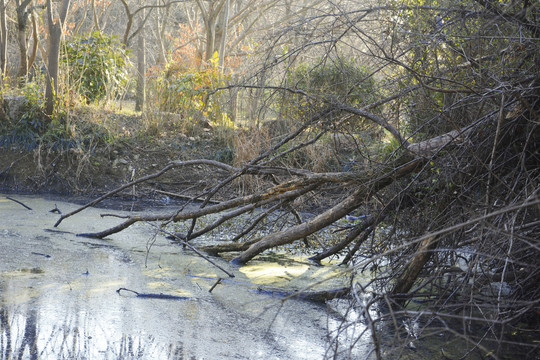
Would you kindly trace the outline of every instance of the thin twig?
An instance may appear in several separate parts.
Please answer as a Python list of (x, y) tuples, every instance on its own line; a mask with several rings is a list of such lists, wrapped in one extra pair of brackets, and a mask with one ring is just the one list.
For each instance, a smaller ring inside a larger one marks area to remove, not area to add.
[(185, 246), (186, 246), (196, 253), (198, 255), (219, 269), (228, 275), (230, 277), (234, 279), (235, 275), (225, 269), (216, 263), (208, 257), (200, 252), (200, 251), (184, 240), (180, 237), (174, 234), (163, 229), (159, 229), (161, 232), (168, 235)]

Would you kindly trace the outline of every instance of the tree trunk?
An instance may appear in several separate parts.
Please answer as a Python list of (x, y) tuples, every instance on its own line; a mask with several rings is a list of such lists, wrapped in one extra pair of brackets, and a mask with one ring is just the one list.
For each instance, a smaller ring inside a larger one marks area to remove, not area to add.
[(6, 13), (6, 9), (5, 0), (0, 0), (0, 83), (3, 83), (3, 79), (7, 68), (7, 34)]
[(168, 22), (170, 11), (170, 7), (166, 7), (158, 11), (158, 16), (156, 16), (156, 26), (157, 32), (156, 36), (158, 41), (159, 49), (157, 63), (163, 65), (167, 63), (167, 57), (166, 34), (166, 29)]
[(31, 15), (33, 34), (32, 32), (33, 42), (32, 47), (32, 51), (29, 57), (28, 64), (28, 69), (31, 69), (35, 62), (37, 55), (39, 41), (38, 28), (36, 18), (34, 13), (31, 14)]
[(205, 61), (209, 61), (213, 56), (215, 45), (216, 24), (214, 20), (212, 20), (212, 21), (206, 24), (206, 44), (205, 57)]
[(60, 11), (57, 17), (53, 17), (53, 7), (52, 0), (47, 0), (48, 27), (49, 31), (48, 52), (48, 60), (45, 102), (45, 114), (51, 118), (54, 113), (58, 87), (58, 72), (59, 66), (60, 44), (65, 21), (67, 17), (70, 4), (70, 0), (62, 0)]
[(17, 76), (20, 80), (21, 84), (25, 82), (29, 67), (28, 64), (28, 52), (26, 34), (28, 18), (29, 14), (27, 9), (31, 3), (31, 0), (25, 0), (21, 3), (16, 0), (17, 9), (16, 7), (17, 19), (17, 41), (19, 48), (20, 55), (20, 59), (19, 68)]
[(224, 7), (222, 19), (220, 28), (219, 45), (219, 64), (222, 69), (225, 63), (225, 52), (227, 36), (228, 29), (229, 15), (230, 0), (226, 0)]
[[(0, 88), (3, 88), (4, 84), (4, 78), (6, 74), (7, 64), (7, 34), (6, 17), (6, 13), (5, 0), (0, 0)], [(4, 93), (2, 90), (0, 93), (0, 122), (9, 119), (4, 109)]]
[[(424, 239), (418, 248), (414, 257), (398, 279), (391, 293), (395, 295), (401, 295), (405, 294), (410, 290), (424, 266), (429, 260), (431, 256), (431, 252), (437, 242), (437, 237), (433, 236), (429, 236)], [(398, 301), (399, 303), (403, 304), (406, 298), (402, 296)]]
[(50, 27), (49, 30), (48, 53), (48, 64), (46, 76), (45, 112), (45, 114), (50, 117), (53, 115), (55, 107), (56, 97), (58, 86), (59, 53), (60, 47), (60, 39), (61, 33), (57, 31), (54, 27)]
[(145, 44), (145, 38), (144, 29), (141, 29), (138, 36), (137, 57), (137, 71), (138, 69), (137, 78), (136, 96), (136, 100), (135, 111), (142, 111), (144, 107), (145, 103), (145, 96), (146, 84), (145, 77), (146, 67)]
[[(24, 80), (28, 72), (28, 55), (26, 35), (26, 19), (21, 18), (21, 16), (18, 16), (17, 37), (17, 42), (19, 47), (20, 57), (19, 69), (17, 75), (17, 76), (22, 84), (26, 80)], [(22, 16), (25, 17), (25, 15)]]
[(97, 14), (95, 0), (92, 0), (91, 2), (92, 8), (93, 26), (96, 32), (97, 31), (101, 31), (99, 24), (99, 19)]

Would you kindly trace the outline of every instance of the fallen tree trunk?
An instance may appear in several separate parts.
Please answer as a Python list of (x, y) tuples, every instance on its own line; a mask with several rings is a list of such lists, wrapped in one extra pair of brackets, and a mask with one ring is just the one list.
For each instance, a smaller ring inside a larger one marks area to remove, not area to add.
[(263, 251), (270, 248), (291, 243), (296, 240), (303, 238), (327, 226), (340, 219), (357, 208), (373, 195), (383, 188), (390, 184), (395, 180), (409, 174), (418, 169), (426, 162), (423, 158), (416, 158), (399, 167), (392, 171), (381, 176), (376, 176), (373, 182), (368, 182), (355, 191), (348, 197), (340, 203), (310, 220), (282, 231), (270, 234), (264, 237), (256, 243), (252, 245), (245, 251), (233, 260), (233, 263), (240, 264), (244, 264)]
[[(272, 208), (288, 203), (324, 185), (337, 184), (354, 189), (350, 195), (340, 202), (312, 219), (246, 243), (235, 243), (204, 247), (205, 251), (215, 254), (230, 251), (241, 251), (242, 253), (234, 259), (234, 263), (243, 264), (266, 249), (287, 244), (306, 237), (328, 226), (362, 205), (382, 189), (395, 181), (416, 171), (427, 163), (428, 158), (455, 141), (464, 137), (458, 132), (451, 133), (416, 144), (409, 145), (408, 150), (402, 157), (385, 167), (348, 172), (313, 173), (308, 171), (256, 165), (254, 160), (242, 169), (210, 160), (178, 161), (172, 162), (159, 172), (147, 176), (125, 185), (68, 214), (62, 215), (54, 226), (58, 226), (62, 220), (79, 212), (132, 185), (158, 177), (165, 172), (178, 167), (197, 165), (205, 165), (231, 173), (224, 181), (230, 181), (231, 177), (239, 174), (278, 175), (284, 177), (294, 176), (294, 178), (280, 183), (264, 191), (207, 206), (205, 202), (199, 209), (178, 211), (169, 214), (153, 215), (128, 215), (123, 223), (97, 233), (84, 233), (78, 235), (96, 238), (103, 238), (127, 228), (137, 222), (171, 221), (176, 222), (190, 219), (195, 220), (205, 215), (221, 213), (226, 210), (230, 210), (204, 229), (189, 233), (187, 240), (200, 236), (219, 226), (224, 222), (253, 209), (273, 204)], [(361, 235), (362, 231), (357, 230), (332, 249), (331, 254), (341, 250)], [(195, 198), (201, 198), (210, 196), (208, 192)], [(315, 257), (315, 259), (325, 257), (327, 253)], [(464, 132), (470, 132), (468, 127)], [(254, 224), (248, 228), (253, 229)], [(235, 236), (235, 241), (240, 239)]]
[(270, 191), (225, 201), (215, 205), (191, 211), (181, 212), (177, 212), (173, 214), (134, 216), (128, 216), (126, 221), (116, 226), (97, 233), (80, 233), (78, 236), (97, 238), (101, 239), (125, 229), (137, 222), (171, 221), (176, 222), (183, 220), (194, 219), (207, 215), (217, 213), (239, 206), (252, 203), (262, 206), (274, 201), (278, 201), (299, 196), (316, 188), (317, 184), (312, 184), (308, 186), (297, 188), (293, 186), (285, 188), (276, 189), (277, 187), (271, 189)]
[(429, 260), (433, 250), (437, 242), (437, 236), (428, 236), (419, 245), (413, 258), (406, 268), (396, 281), (394, 287), (390, 293), (396, 296), (398, 304), (403, 305), (407, 298), (407, 294), (415, 282), (424, 266)]

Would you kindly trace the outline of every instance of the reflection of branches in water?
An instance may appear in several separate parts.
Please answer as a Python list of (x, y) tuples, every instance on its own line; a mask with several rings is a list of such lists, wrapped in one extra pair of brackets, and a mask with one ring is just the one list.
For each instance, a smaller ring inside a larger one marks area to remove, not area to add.
[[(38, 344), (37, 321), (37, 311), (30, 307), (27, 311), (26, 316), (16, 316), (17, 319), (25, 319), (24, 331), (19, 323), (12, 323), (16, 321), (13, 315), (10, 320), (10, 314), (7, 308), (0, 308), (0, 359), (11, 359), (15, 357), (19, 359), (39, 359)], [(23, 330), (22, 334), (19, 332)]]
[(38, 359), (37, 336), (37, 320), (36, 315), (37, 311), (34, 307), (29, 307), (28, 312), (25, 318), (26, 322), (23, 336), (21, 345), (19, 349), (18, 358), (20, 359), (24, 357), (26, 347), (28, 347), (29, 357), (31, 359)]
[[(77, 319), (73, 324), (72, 319), (66, 318), (64, 323), (54, 325), (48, 334), (44, 332), (44, 328), (37, 323), (37, 310), (30, 307), (25, 317), (15, 312), (11, 313), (7, 308), (0, 308), (0, 359), (35, 359), (44, 358), (95, 359), (105, 356), (102, 351), (106, 349), (106, 358), (112, 357), (120, 359), (137, 358), (176, 359), (186, 354), (182, 343), (172, 343), (168, 344), (160, 343), (151, 335), (143, 336), (134, 336), (126, 334), (108, 333), (97, 333), (86, 327), (80, 329)], [(24, 319), (24, 323), (11, 323), (16, 318)], [(115, 334), (122, 337), (114, 338)], [(87, 321), (82, 322), (87, 325)]]
[[(15, 357), (19, 359), (39, 359), (37, 324), (37, 310), (29, 307), (25, 316), (14, 316), (5, 308), (0, 308), (0, 358), (5, 359), (11, 359)], [(24, 329), (18, 322), (13, 323), (24, 318)]]
[(0, 353), (3, 359), (7, 359), (11, 358), (12, 348), (11, 328), (10, 325), (7, 310), (4, 308), (0, 308)]

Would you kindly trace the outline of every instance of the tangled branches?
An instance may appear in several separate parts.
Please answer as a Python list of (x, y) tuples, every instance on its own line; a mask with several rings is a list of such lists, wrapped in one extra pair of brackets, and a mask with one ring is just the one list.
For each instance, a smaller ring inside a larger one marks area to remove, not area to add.
[[(347, 225), (337, 241), (323, 239), (310, 254), (315, 261), (338, 255), (352, 275), (349, 310), (361, 314), (353, 320), (346, 320), (336, 331), (335, 340), (357, 321), (371, 333), (375, 353), (382, 358), (384, 344), (394, 342), (400, 345), (395, 352), (406, 351), (417, 339), (442, 333), (460, 338), (466, 346), (455, 351), (455, 356), (465, 357), (477, 352), (494, 357), (514, 350), (511, 344), (522, 343), (521, 355), (529, 358), (539, 349), (528, 329), (537, 329), (540, 323), (540, 264), (540, 215), (540, 33), (538, 29), (538, 5), (515, 2), (505, 8), (487, 0), (460, 6), (393, 6), (347, 10), (344, 6), (321, 10), (311, 18), (290, 24), (272, 39), (257, 74), (234, 87), (257, 91), (274, 112), (287, 119), (291, 132), (279, 136), (248, 163), (236, 167), (211, 161), (173, 162), (151, 178), (183, 166), (202, 165), (217, 169), (215, 185), (194, 196), (202, 201), (196, 209), (183, 208), (164, 215), (129, 216), (119, 226), (86, 236), (106, 237), (140, 221), (178, 222), (188, 220), (192, 223), (183, 238), (190, 242), (234, 219), (259, 209), (229, 242), (200, 247), (213, 254), (236, 252), (235, 262), (242, 265), (267, 249), (306, 240), (351, 214), (364, 215), (363, 220)], [(265, 181), (259, 191), (210, 205), (210, 200), (234, 180), (253, 175)], [(278, 209), (294, 215), (296, 222), (268, 234), (256, 235), (256, 229)], [(301, 158), (305, 167), (291, 166), (294, 156), (306, 157), (308, 149), (320, 157), (324, 149), (333, 154), (325, 171), (315, 171), (308, 160)], [(350, 59), (361, 59), (369, 71), (351, 81), (339, 71), (350, 68)], [(318, 201), (315, 216), (305, 216), (300, 205)], [(299, 65), (303, 54), (315, 60), (307, 72)], [(211, 224), (197, 226), (200, 218), (209, 214), (218, 214)], [(354, 276), (367, 271), (372, 279), (368, 284), (359, 283)], [(383, 327), (392, 329), (390, 341), (379, 335)], [(286, 40), (299, 45), (293, 50), (279, 47)], [(297, 33), (311, 34), (298, 40)], [(260, 79), (275, 79), (261, 85)], [(278, 82), (276, 74), (286, 74)], [(334, 354), (340, 353), (335, 341)]]

